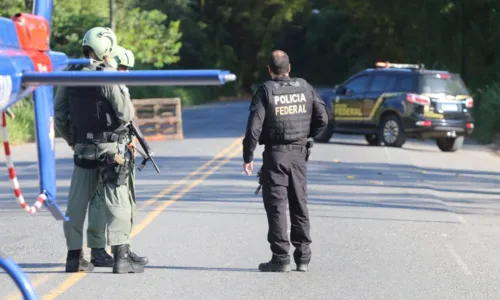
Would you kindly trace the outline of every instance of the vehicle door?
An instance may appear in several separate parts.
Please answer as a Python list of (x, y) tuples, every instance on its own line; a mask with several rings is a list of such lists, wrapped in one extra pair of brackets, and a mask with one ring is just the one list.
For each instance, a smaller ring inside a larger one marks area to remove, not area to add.
[(369, 80), (369, 76), (365, 74), (360, 75), (350, 79), (337, 89), (334, 105), (335, 123), (341, 127), (347, 127), (360, 125), (363, 121), (363, 103)]
[(379, 110), (380, 106), (384, 100), (384, 94), (394, 91), (396, 85), (397, 79), (396, 74), (391, 74), (375, 73), (370, 76), (372, 80), (370, 82), (369, 87), (365, 95), (363, 103), (363, 123), (366, 125), (374, 125), (377, 111)]

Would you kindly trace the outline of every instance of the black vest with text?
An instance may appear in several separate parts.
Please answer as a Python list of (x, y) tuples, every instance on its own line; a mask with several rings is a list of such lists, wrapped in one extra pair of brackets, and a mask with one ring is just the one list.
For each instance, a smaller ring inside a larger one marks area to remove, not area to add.
[(99, 86), (74, 86), (66, 88), (68, 99), (70, 117), (73, 128), (74, 143), (81, 143), (87, 141), (88, 133), (92, 133), (92, 136), (97, 137), (106, 132), (112, 132), (119, 128), (121, 124), (115, 113), (111, 104), (105, 96), (103, 92), (103, 87)]
[(303, 79), (297, 78), (286, 78), (282, 79), (269, 80), (263, 83), (267, 93), (267, 100), (266, 116), (259, 144), (272, 145), (292, 144), (304, 146), (307, 142), (310, 131), (310, 127), (313, 103), (313, 95), (307, 84)]

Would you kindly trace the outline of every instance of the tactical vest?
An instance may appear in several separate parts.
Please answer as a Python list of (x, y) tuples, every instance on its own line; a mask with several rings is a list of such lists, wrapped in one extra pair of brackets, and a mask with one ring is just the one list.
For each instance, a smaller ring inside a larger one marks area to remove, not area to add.
[(67, 87), (66, 92), (67, 92), (70, 116), (74, 135), (74, 143), (82, 143), (94, 139), (99, 141), (109, 134), (120, 128), (121, 124), (111, 104), (104, 94), (102, 86), (78, 86), (74, 87)]
[(266, 118), (260, 140), (260, 144), (272, 145), (291, 144), (305, 145), (309, 134), (313, 103), (313, 94), (309, 89), (305, 81), (299, 78), (292, 78), (289, 80), (270, 80), (263, 83), (266, 90), (268, 102), (266, 112)]

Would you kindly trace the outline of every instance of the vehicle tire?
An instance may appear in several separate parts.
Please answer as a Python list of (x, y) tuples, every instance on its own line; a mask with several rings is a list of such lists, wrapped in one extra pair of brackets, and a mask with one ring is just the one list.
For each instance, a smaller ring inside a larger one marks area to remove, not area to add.
[(462, 136), (458, 136), (460, 137), (452, 138), (438, 138), (436, 139), (436, 143), (439, 149), (444, 152), (454, 152), (461, 148), (464, 142), (464, 137)]
[(368, 134), (364, 136), (369, 145), (376, 146), (380, 146), (381, 144), (381, 142), (377, 135), (373, 134)]
[(402, 122), (401, 121), (398, 116), (394, 114), (390, 114), (383, 118), (380, 124), (378, 135), (378, 139), (386, 146), (391, 147), (402, 147), (404, 143), (405, 143), (407, 139)]

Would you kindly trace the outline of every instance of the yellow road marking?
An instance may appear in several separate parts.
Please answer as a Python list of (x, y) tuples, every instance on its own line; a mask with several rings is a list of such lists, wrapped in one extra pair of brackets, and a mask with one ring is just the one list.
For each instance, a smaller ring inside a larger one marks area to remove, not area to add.
[[(241, 152), (241, 147), (238, 147), (220, 163), (207, 171), (199, 178), (188, 185), (169, 200), (163, 202), (161, 206), (158, 206), (151, 212), (137, 225), (133, 229), (131, 233), (131, 238), (132, 238), (141, 232), (145, 228), (163, 211), (169, 206), (175, 202), (188, 192), (205, 180), (209, 176), (226, 164), (231, 159)], [(88, 273), (83, 272), (81, 273), (75, 273), (66, 279), (62, 284), (51, 291), (42, 298), (44, 300), (52, 300), (59, 296), (85, 277)]]
[[(144, 208), (152, 204), (181, 185), (194, 176), (198, 174), (217, 160), (224, 156), (236, 146), (242, 142), (242, 136), (234, 141), (228, 146), (215, 155), (212, 159), (193, 171), (184, 178), (178, 181), (165, 189), (152, 198), (145, 201), (142, 207), (140, 208)], [(34, 290), (43, 284), (55, 274), (42, 274), (44, 275), (39, 275), (32, 280), (31, 284)], [(18, 299), (23, 299), (20, 291), (17, 290), (12, 292), (4, 298), (9, 300)], [(63, 271), (64, 267), (54, 267), (47, 269), (53, 271)], [(57, 263), (64, 264), (67, 258), (64, 258)]]
[(230, 145), (217, 154), (216, 156), (206, 163), (186, 176), (186, 177), (165, 189), (152, 198), (145, 201), (141, 208), (142, 209), (147, 207), (156, 202), (156, 201), (172, 191), (184, 183), (188, 180), (195, 176), (214, 162), (223, 156), (232, 149), (238, 144), (242, 142), (242, 138), (239, 138)]

